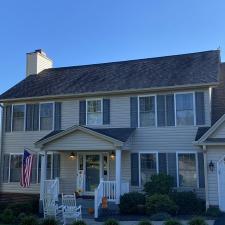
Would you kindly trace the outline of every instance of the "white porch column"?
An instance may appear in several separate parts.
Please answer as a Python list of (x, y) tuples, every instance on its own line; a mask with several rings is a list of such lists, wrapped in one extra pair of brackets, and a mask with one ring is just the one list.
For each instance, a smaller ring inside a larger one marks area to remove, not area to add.
[(121, 186), (121, 149), (117, 148), (116, 151), (116, 167), (115, 165), (116, 171), (116, 203), (119, 204), (120, 202)]
[(208, 185), (208, 166), (207, 151), (206, 146), (203, 146), (204, 163), (204, 167), (205, 183), (205, 191), (206, 207), (206, 211), (209, 207), (209, 200)]
[(47, 152), (45, 151), (43, 155), (41, 157), (41, 171), (40, 186), (40, 200), (42, 201), (44, 198), (45, 182), (46, 178), (47, 162)]

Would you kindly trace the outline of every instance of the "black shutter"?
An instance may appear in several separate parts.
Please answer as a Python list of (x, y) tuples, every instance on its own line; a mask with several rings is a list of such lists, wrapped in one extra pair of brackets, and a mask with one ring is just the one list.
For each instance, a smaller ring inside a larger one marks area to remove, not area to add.
[(56, 179), (54, 178), (60, 177), (60, 154), (56, 153), (54, 153), (53, 156), (53, 179)]
[(39, 129), (39, 104), (37, 103), (38, 104), (34, 104), (33, 107), (33, 131), (38, 131)]
[(131, 185), (134, 186), (139, 186), (139, 154), (137, 153), (131, 153)]
[(167, 117), (167, 126), (175, 126), (175, 119), (174, 104), (174, 95), (172, 94), (168, 95), (166, 95), (166, 109), (167, 115), (166, 113)]
[(11, 132), (11, 124), (12, 120), (11, 122), (12, 114), (12, 105), (9, 105), (5, 106), (4, 116), (5, 122), (5, 131), (7, 132)]
[(205, 117), (204, 102), (204, 92), (195, 92), (195, 97), (196, 113), (196, 124), (199, 125), (204, 125), (205, 123)]
[(199, 152), (198, 155), (198, 171), (199, 175), (198, 173), (199, 179), (199, 187), (201, 188), (205, 188), (205, 181), (204, 166), (204, 156), (202, 152)]
[(80, 101), (79, 104), (79, 125), (86, 125), (86, 101), (84, 100), (85, 101)]
[(110, 124), (110, 99), (103, 99), (103, 124)]
[(138, 127), (138, 98), (136, 97), (131, 97), (130, 100), (130, 125), (133, 129), (134, 128)]
[(159, 173), (162, 173), (167, 174), (167, 154), (165, 153), (160, 153), (158, 154), (159, 168)]
[(177, 166), (176, 157), (176, 153), (167, 153), (168, 161), (168, 174), (173, 177), (174, 185), (174, 187), (177, 187)]
[(26, 107), (26, 131), (32, 131), (33, 129), (33, 121), (34, 123), (33, 118), (34, 105), (32, 104), (27, 104)]
[(157, 95), (157, 122), (158, 126), (164, 126), (166, 125), (165, 116), (165, 95)]
[(33, 155), (32, 169), (31, 174), (31, 183), (37, 183), (37, 155)]
[(2, 176), (2, 181), (6, 183), (9, 181), (9, 163), (10, 155), (8, 154), (4, 154), (3, 157), (3, 171), (2, 169), (3, 173)]
[(61, 130), (61, 102), (55, 102), (55, 109), (54, 124), (54, 130)]

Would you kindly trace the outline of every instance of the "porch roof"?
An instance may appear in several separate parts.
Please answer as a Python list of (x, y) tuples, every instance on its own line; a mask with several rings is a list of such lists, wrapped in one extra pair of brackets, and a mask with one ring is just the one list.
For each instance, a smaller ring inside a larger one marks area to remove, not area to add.
[(128, 139), (133, 132), (134, 132), (135, 128), (90, 128), (82, 126), (75, 125), (65, 130), (61, 130), (53, 131), (48, 134), (36, 142), (35, 145), (38, 147), (43, 147), (43, 145), (49, 144), (49, 143), (72, 133), (76, 131), (80, 131), (82, 132), (93, 136), (109, 142), (117, 146), (122, 146)]

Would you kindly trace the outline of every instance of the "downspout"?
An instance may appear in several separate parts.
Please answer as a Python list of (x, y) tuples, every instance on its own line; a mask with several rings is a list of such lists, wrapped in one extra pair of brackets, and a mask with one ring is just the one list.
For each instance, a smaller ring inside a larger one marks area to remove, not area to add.
[(209, 207), (209, 200), (208, 185), (208, 164), (207, 160), (208, 162), (207, 155), (207, 150), (205, 145), (203, 145), (203, 149), (204, 161), (204, 166), (205, 182), (205, 193), (206, 207), (206, 211)]
[(2, 165), (2, 158), (3, 152), (2, 154), (3, 146), (3, 122), (4, 124), (3, 117), (3, 108), (4, 108), (2, 104), (0, 104), (1, 115), (0, 122), (1, 120), (0, 133), (0, 179), (1, 177), (0, 182), (0, 191), (1, 193), (2, 174), (2, 168), (3, 170)]

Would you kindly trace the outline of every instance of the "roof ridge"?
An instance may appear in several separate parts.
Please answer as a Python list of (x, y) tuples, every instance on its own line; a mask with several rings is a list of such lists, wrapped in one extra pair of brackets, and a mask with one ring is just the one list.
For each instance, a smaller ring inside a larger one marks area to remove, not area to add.
[(41, 73), (44, 72), (52, 70), (70, 69), (75, 68), (79, 68), (95, 66), (107, 65), (123, 63), (128, 63), (130, 62), (150, 60), (159, 59), (175, 57), (180, 57), (190, 55), (213, 52), (220, 52), (220, 50), (218, 49), (214, 50), (210, 50), (195, 52), (190, 53), (178, 54), (162, 56), (152, 57), (148, 58), (132, 59), (117, 61), (105, 62), (99, 63), (85, 64), (81, 65), (67, 66), (51, 68), (43, 70)]

